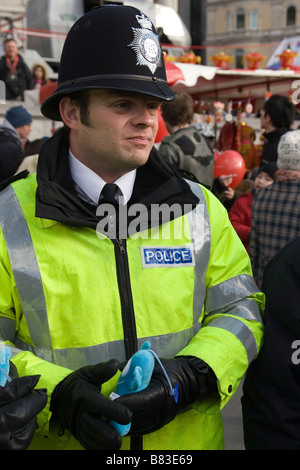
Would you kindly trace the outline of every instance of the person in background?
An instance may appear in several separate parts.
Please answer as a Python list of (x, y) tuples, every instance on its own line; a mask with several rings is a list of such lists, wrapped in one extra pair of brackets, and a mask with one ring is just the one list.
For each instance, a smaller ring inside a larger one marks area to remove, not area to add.
[(173, 102), (164, 102), (161, 107), (161, 112), (167, 129), (170, 134), (163, 139), (159, 148), (160, 154), (164, 156), (168, 161), (181, 170), (187, 171), (193, 174), (199, 182), (211, 188), (214, 180), (214, 163), (215, 161), (214, 152), (207, 137), (194, 125), (194, 103), (192, 97), (186, 92), (179, 92)]
[(32, 75), (34, 83), (34, 88), (40, 88), (40, 87), (49, 83), (48, 74), (46, 67), (41, 63), (35, 63), (32, 69)]
[(256, 192), (253, 199), (252, 210), (252, 218), (250, 236), (250, 255), (254, 276), (260, 288), (262, 283), (264, 269), (269, 260), (285, 245), (294, 238), (300, 235), (300, 129), (287, 132), (281, 136), (278, 146), (277, 170), (274, 175), (275, 180), (273, 184)]
[(261, 164), (271, 162), (277, 162), (277, 149), (281, 136), (291, 129), (295, 116), (295, 107), (291, 101), (287, 97), (279, 95), (273, 95), (267, 100), (266, 100), (260, 112), (261, 127), (263, 130), (263, 137), (264, 141), (261, 159)]
[(158, 36), (160, 40), (161, 44), (172, 44), (172, 42), (169, 38), (165, 33), (163, 27), (158, 27), (157, 30)]
[(16, 41), (12, 38), (5, 39), (3, 44), (4, 54), (0, 60), (0, 79), (5, 83), (6, 95), (6, 100), (15, 100), (24, 101), (24, 91), (26, 90), (33, 89), (34, 85), (32, 75), (27, 65), (22, 57), (18, 52), (18, 47)]
[(252, 205), (254, 193), (259, 190), (270, 185), (274, 182), (274, 175), (277, 168), (275, 163), (269, 163), (261, 166), (255, 179), (253, 184), (253, 188), (250, 193), (242, 194), (240, 196), (233, 204), (229, 212), (229, 218), (232, 224), (244, 245), (248, 253), (250, 253), (250, 244), (249, 237), (251, 228), (252, 210)]
[(0, 126), (0, 183), (14, 175), (17, 169), (21, 163), (24, 157), (24, 153), (25, 149), (28, 144), (28, 136), (31, 131), (32, 116), (22, 105), (10, 107), (7, 111), (3, 122)]
[[(168, 85), (161, 46), (155, 27), (146, 15), (134, 6), (108, 5), (92, 9), (76, 21), (67, 35), (62, 53), (57, 88), (42, 104), (41, 111), (48, 119), (64, 122), (65, 127), (57, 131), (43, 146), (39, 155), (37, 173), (13, 182), (0, 193), (0, 330), (2, 339), (14, 345), (12, 361), (22, 377), (39, 371), (41, 385), (47, 389), (49, 402), (38, 418), (38, 427), (30, 449), (151, 450), (224, 449), (224, 440), (221, 410), (232, 397), (249, 365), (259, 352), (262, 343), (264, 298), (253, 280), (249, 257), (229, 221), (226, 210), (207, 188), (187, 179), (156, 150), (154, 143), (158, 128), (160, 104), (174, 99), (174, 93)], [(128, 360), (148, 340), (157, 357), (149, 385), (144, 390), (111, 400), (120, 374), (121, 364)], [(122, 437), (111, 422), (131, 425), (128, 435)]]
[(260, 354), (247, 371), (243, 386), (242, 407), (245, 450), (300, 450), (300, 390), (299, 383), (300, 347), (300, 238), (298, 237), (281, 248), (265, 267), (263, 279), (262, 289), (266, 296), (265, 321), (265, 332), (264, 343)]

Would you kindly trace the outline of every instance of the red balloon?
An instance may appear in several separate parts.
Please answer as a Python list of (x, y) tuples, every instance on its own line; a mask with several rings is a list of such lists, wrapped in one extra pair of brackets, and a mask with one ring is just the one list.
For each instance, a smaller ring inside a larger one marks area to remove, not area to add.
[(155, 139), (155, 143), (160, 143), (163, 139), (165, 137), (168, 135), (169, 135), (169, 133), (166, 127), (165, 123), (161, 114), (161, 108), (159, 108), (158, 115), (158, 119), (159, 125), (157, 134)]
[(215, 150), (214, 149), (215, 161), (217, 161), (217, 160), (221, 154), (221, 153)]
[(234, 174), (232, 182), (228, 187), (234, 188), (242, 181), (245, 175), (246, 169), (245, 161), (241, 154), (233, 150), (226, 150), (218, 156), (215, 162), (214, 170), (214, 174), (215, 178), (216, 178), (222, 175), (230, 175)]

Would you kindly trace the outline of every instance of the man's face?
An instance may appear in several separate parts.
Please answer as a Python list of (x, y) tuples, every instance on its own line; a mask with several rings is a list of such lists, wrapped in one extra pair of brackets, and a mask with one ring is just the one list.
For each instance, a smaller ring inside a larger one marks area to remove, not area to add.
[(28, 136), (31, 131), (31, 123), (17, 128), (16, 129), (21, 139), (24, 139), (28, 137)]
[(268, 129), (269, 121), (270, 121), (269, 117), (266, 113), (264, 109), (263, 108), (260, 112), (260, 117), (261, 129)]
[(7, 55), (10, 59), (14, 59), (18, 52), (18, 48), (15, 42), (16, 41), (10, 41), (6, 43), (4, 47), (4, 51), (5, 55)]
[[(158, 110), (161, 102), (157, 99), (141, 94), (122, 91), (108, 90), (91, 90), (89, 98), (88, 115), (87, 122), (83, 123), (78, 121), (77, 125), (71, 129), (70, 138), (70, 146), (73, 153), (76, 157), (108, 182), (116, 179), (120, 176), (146, 163), (153, 145), (158, 128)], [(78, 107), (76, 113), (80, 115)]]

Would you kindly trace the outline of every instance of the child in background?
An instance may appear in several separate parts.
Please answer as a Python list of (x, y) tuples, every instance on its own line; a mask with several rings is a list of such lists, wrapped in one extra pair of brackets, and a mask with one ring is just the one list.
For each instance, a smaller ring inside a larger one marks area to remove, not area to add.
[(229, 218), (232, 224), (244, 245), (248, 253), (250, 252), (249, 237), (251, 226), (251, 209), (254, 193), (256, 191), (270, 185), (274, 182), (274, 175), (277, 168), (275, 163), (268, 163), (261, 166), (255, 179), (252, 192), (240, 196), (234, 203), (229, 212)]
[(49, 83), (48, 74), (46, 68), (43, 64), (39, 63), (37, 63), (33, 66), (32, 70), (32, 74), (34, 82), (34, 88), (40, 88), (40, 87)]

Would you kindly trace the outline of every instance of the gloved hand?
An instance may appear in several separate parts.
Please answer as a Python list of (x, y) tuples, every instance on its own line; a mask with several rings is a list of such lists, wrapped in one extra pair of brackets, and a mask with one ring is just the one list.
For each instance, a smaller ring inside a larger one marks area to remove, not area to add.
[(178, 387), (178, 399), (177, 404), (172, 395), (170, 395), (170, 387), (167, 381), (161, 366), (157, 363), (154, 369), (151, 380), (147, 388), (140, 392), (122, 396), (116, 400), (120, 404), (124, 405), (131, 410), (133, 414), (131, 427), (129, 435), (134, 436), (146, 434), (156, 431), (174, 419), (177, 414), (183, 411), (196, 400), (203, 401), (211, 391), (216, 390), (216, 384), (217, 380), (213, 372), (206, 363), (197, 358), (189, 356), (183, 356), (172, 359), (160, 359), (167, 373), (173, 388), (177, 383)]
[(15, 379), (10, 382), (4, 387), (0, 387), (0, 450), (23, 450), (27, 449), (31, 442), (36, 428), (36, 416), (45, 406), (47, 402), (47, 394), (45, 389), (41, 389), (33, 390), (40, 378), (39, 374), (34, 376), (27, 376)]
[(119, 450), (123, 442), (120, 435), (109, 423), (109, 419), (115, 421), (121, 424), (128, 424), (131, 420), (131, 413), (127, 408), (107, 398), (100, 393), (102, 384), (114, 376), (118, 370), (119, 364), (117, 360), (113, 359), (105, 363), (100, 363), (96, 365), (83, 367), (73, 372), (57, 385), (53, 392), (51, 400), (50, 409), (53, 414), (53, 419), (59, 421), (62, 426), (68, 429), (84, 448), (88, 450)]

